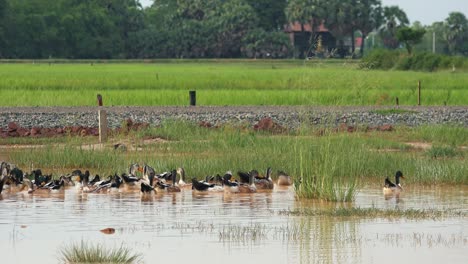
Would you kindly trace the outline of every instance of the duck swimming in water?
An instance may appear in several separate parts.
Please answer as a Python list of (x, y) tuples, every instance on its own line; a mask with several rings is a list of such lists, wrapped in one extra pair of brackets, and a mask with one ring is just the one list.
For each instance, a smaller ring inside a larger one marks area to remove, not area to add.
[(180, 175), (180, 178), (178, 182), (177, 183), (178, 186), (182, 188), (190, 188), (192, 185), (192, 183), (186, 183), (186, 173), (184, 168), (183, 167), (179, 167), (178, 169), (177, 167), (177, 174)]
[(384, 182), (383, 193), (386, 194), (398, 193), (403, 190), (403, 189), (400, 184), (400, 178), (404, 179), (403, 173), (401, 171), (397, 171), (395, 175), (395, 183), (392, 183), (387, 176)]
[(172, 170), (172, 184), (166, 188), (168, 192), (181, 192), (181, 190), (179, 186), (176, 186), (176, 182), (177, 172), (176, 170)]
[(274, 184), (271, 178), (271, 173), (272, 169), (269, 167), (268, 166), (265, 177), (257, 177), (255, 181), (255, 186), (258, 188), (256, 189), (271, 190), (274, 188)]
[(290, 176), (283, 171), (278, 171), (278, 177), (277, 184), (281, 186), (288, 186), (292, 185), (293, 182), (291, 176)]
[(255, 175), (251, 174), (249, 176), (249, 183), (240, 183), (238, 187), (240, 193), (253, 193), (257, 192), (257, 189), (254, 183), (254, 176)]

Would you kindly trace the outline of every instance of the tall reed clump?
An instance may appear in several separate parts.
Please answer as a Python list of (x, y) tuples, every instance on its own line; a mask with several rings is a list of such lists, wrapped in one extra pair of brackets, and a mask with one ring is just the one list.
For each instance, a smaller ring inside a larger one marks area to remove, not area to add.
[(73, 243), (68, 246), (65, 246), (59, 249), (59, 261), (63, 263), (139, 263), (141, 259), (141, 255), (139, 254), (132, 253), (132, 250), (122, 245), (111, 249), (108, 249), (99, 244), (96, 245), (82, 241), (79, 243)]
[(294, 174), (300, 176), (295, 185), (297, 198), (309, 198), (337, 202), (349, 202), (354, 200), (357, 189), (359, 175), (363, 174), (365, 160), (361, 158), (362, 148), (350, 142), (344, 137), (334, 138), (326, 135), (325, 139), (319, 139), (318, 145), (312, 146), (302, 145), (300, 146), (296, 145), (296, 152), (298, 156), (298, 171)]

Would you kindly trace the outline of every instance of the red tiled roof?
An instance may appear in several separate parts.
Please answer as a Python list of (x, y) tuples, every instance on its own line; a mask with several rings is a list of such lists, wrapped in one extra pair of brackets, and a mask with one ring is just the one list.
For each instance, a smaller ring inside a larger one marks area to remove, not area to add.
[[(288, 32), (300, 32), (302, 31), (301, 27), (301, 23), (297, 22), (293, 22), (295, 23), (291, 23), (285, 26), (285, 31)], [(328, 32), (328, 30), (324, 25), (322, 22), (320, 25), (315, 27), (315, 32)], [(304, 31), (307, 32), (312, 32), (312, 28), (310, 23), (305, 23), (304, 26)]]

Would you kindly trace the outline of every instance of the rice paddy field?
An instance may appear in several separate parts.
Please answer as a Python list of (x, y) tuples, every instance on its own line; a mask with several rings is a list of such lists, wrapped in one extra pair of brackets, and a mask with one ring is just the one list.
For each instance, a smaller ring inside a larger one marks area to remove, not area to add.
[[(127, 189), (112, 193), (87, 193), (73, 186), (54, 192), (33, 193), (5, 190), (0, 194), (0, 246), (7, 263), (29, 263), (36, 261), (51, 263), (86, 263), (101, 262), (124, 263), (185, 262), (222, 263), (433, 263), (437, 262), (466, 263), (468, 243), (468, 128), (454, 125), (397, 126), (390, 132), (370, 131), (358, 126), (353, 133), (305, 124), (298, 128), (276, 132), (260, 131), (238, 124), (226, 124), (220, 127), (207, 128), (188, 122), (165, 120), (160, 126), (112, 134), (107, 142), (99, 143), (97, 137), (64, 136), (49, 138), (0, 138), (0, 160), (5, 160), (28, 172), (38, 168), (56, 178), (79, 168), (103, 176), (127, 172), (130, 163), (149, 164), (159, 173), (184, 166), (188, 178), (202, 179), (209, 175), (224, 174), (228, 169), (234, 173), (256, 169), (262, 174), (271, 166), (273, 182), (277, 180), (279, 170), (287, 172), (293, 179), (293, 186), (274, 186), (273, 190), (248, 194), (216, 193), (197, 194), (189, 188), (177, 193), (159, 193), (149, 196), (142, 195), (139, 189)], [(96, 94), (103, 94), (105, 105), (188, 105), (188, 90), (196, 90), (198, 105), (392, 105), (397, 95), (402, 105), (415, 105), (417, 101), (417, 81), (422, 80), (422, 102), (428, 105), (468, 105), (468, 72), (435, 72), (364, 71), (349, 61), (322, 62), (316, 61), (166, 61), (147, 63), (32, 63), (0, 64), (0, 96), (3, 106), (39, 106), (96, 105)], [(396, 170), (401, 170), (405, 177), (401, 194), (384, 195), (381, 191), (386, 177), (393, 181)]]
[(197, 105), (394, 105), (397, 96), (401, 105), (417, 105), (417, 82), (421, 80), (422, 86), (421, 99), (423, 105), (468, 105), (467, 89), (468, 77), (467, 70), (431, 72), (371, 71), (359, 69), (359, 62), (341, 60), (335, 61), (304, 61), (258, 60), (254, 61), (238, 60), (217, 60), (199, 61), (182, 60), (174, 61), (130, 62), (100, 63), (94, 62), (70, 63), (63, 62), (31, 61), (20, 63), (0, 63), (0, 94), (3, 106), (87, 106), (96, 105), (96, 94), (104, 95), (104, 105), (188, 105), (188, 91), (193, 90), (197, 91)]

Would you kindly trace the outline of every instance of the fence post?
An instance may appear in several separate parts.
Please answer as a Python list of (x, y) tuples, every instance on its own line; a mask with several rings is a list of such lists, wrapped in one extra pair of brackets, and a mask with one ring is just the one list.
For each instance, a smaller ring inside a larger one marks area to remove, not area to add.
[(189, 91), (190, 102), (190, 106), (196, 106), (196, 91)]
[(419, 79), (418, 84), (418, 106), (422, 105), (421, 104), (421, 82)]
[(108, 127), (107, 120), (107, 114), (105, 110), (101, 109), (98, 110), (99, 129), (99, 142), (102, 143), (106, 141), (107, 139), (107, 131)]
[(396, 97), (396, 105), (398, 108), (399, 104), (399, 99), (400, 98)]
[(97, 94), (98, 106), (103, 106), (102, 98), (101, 94)]

